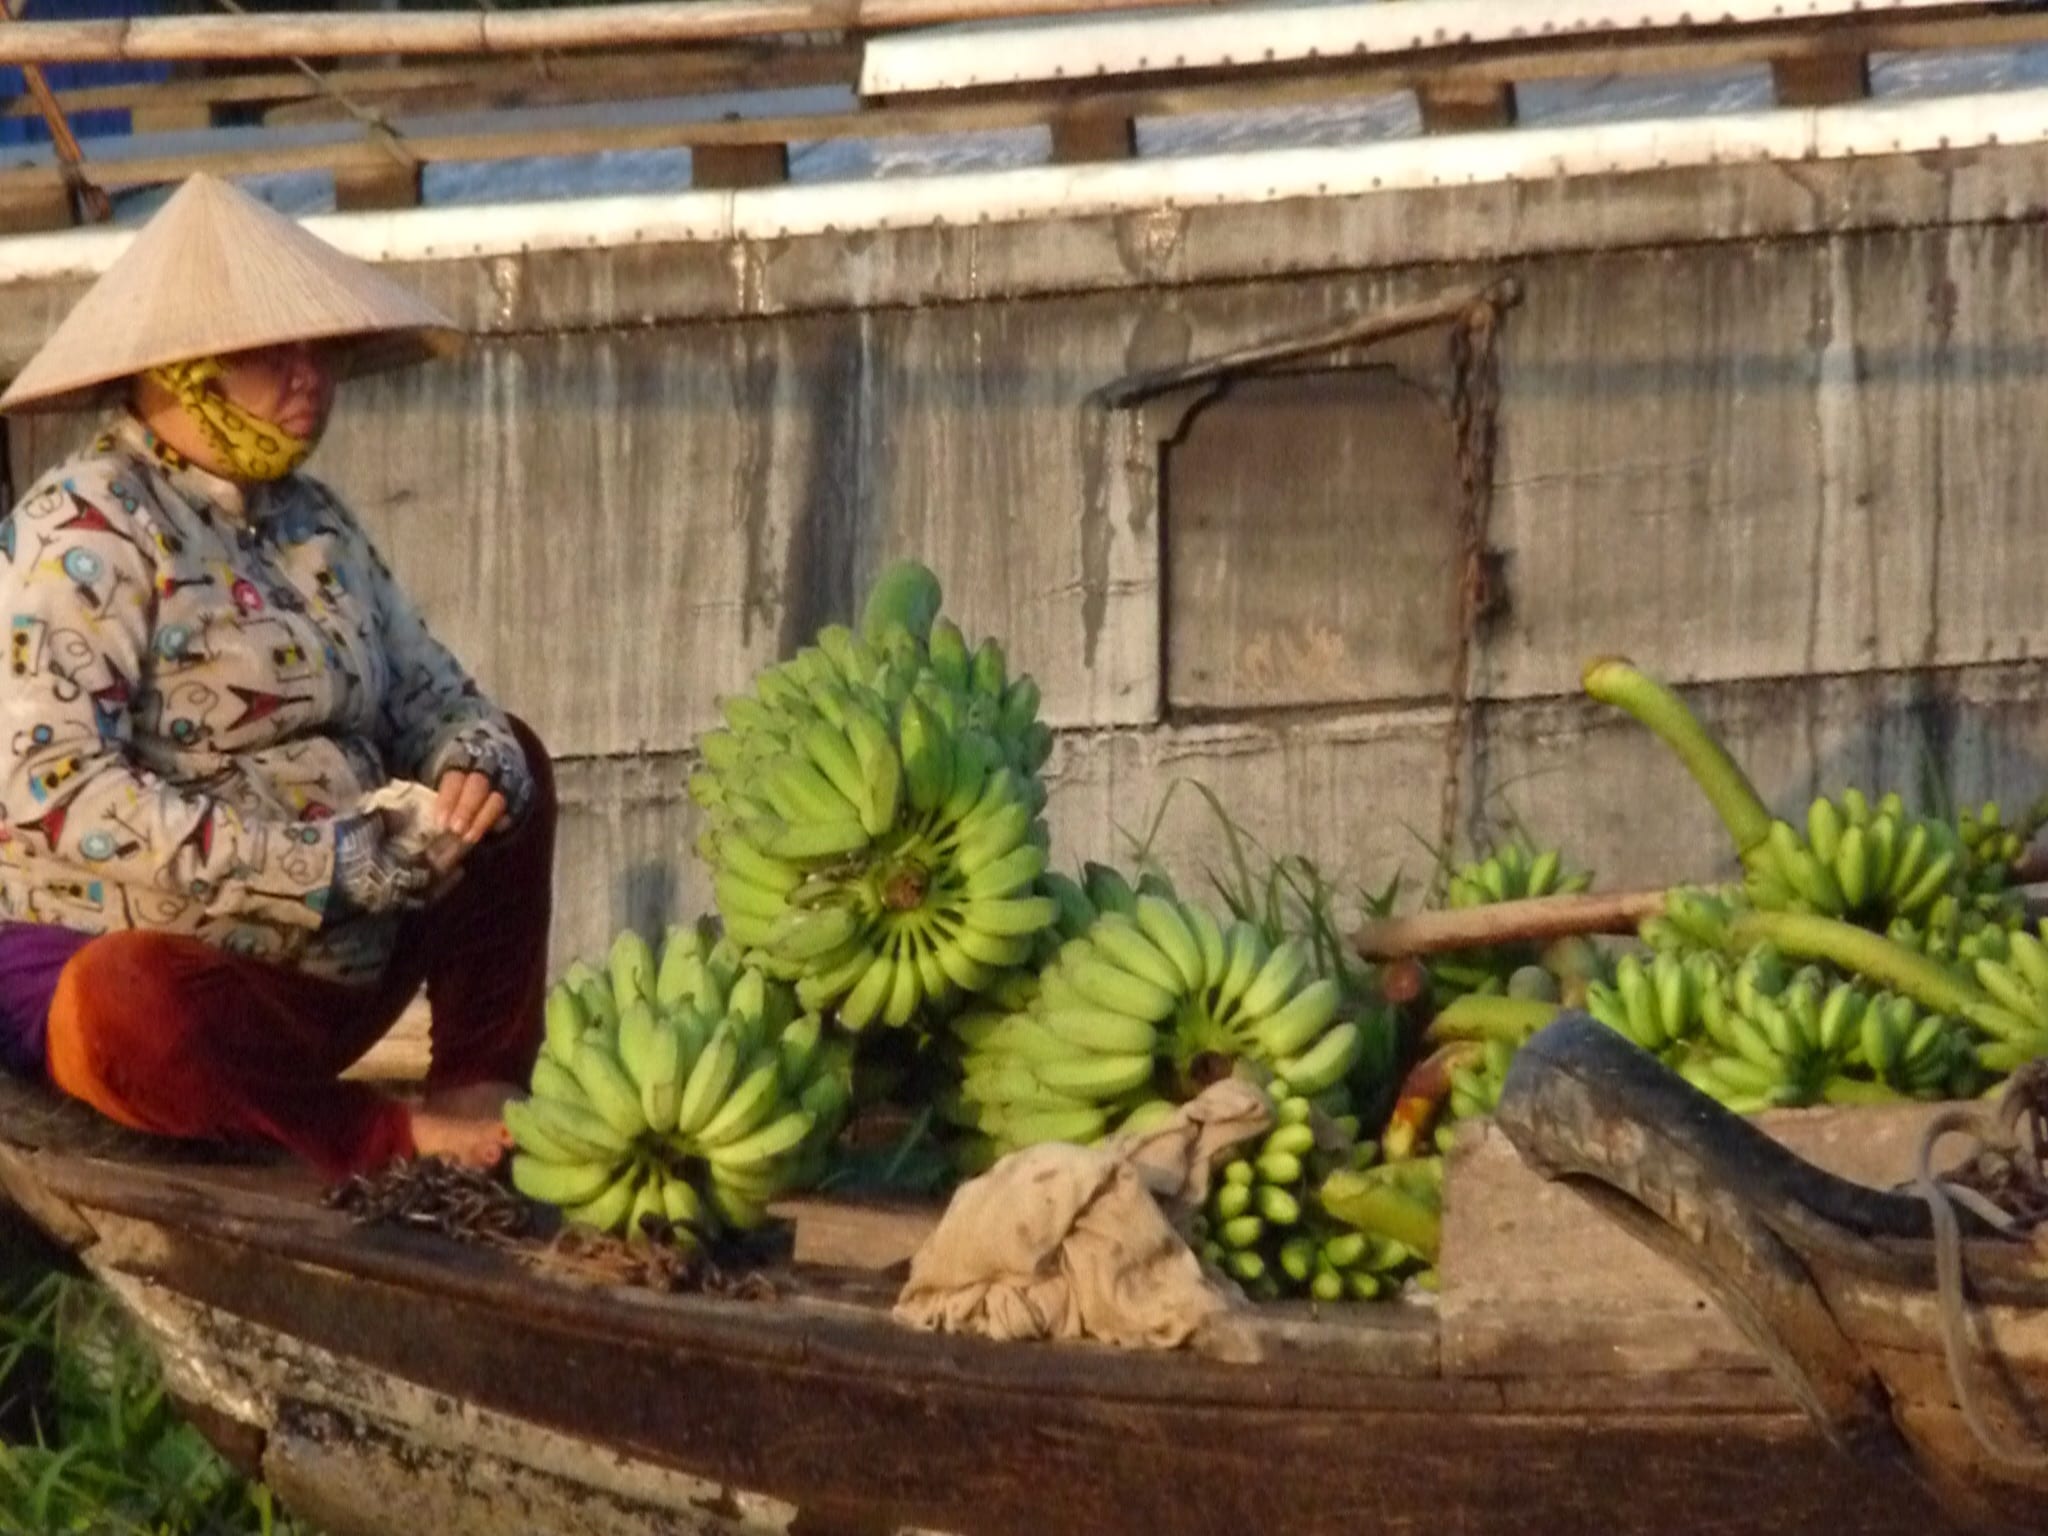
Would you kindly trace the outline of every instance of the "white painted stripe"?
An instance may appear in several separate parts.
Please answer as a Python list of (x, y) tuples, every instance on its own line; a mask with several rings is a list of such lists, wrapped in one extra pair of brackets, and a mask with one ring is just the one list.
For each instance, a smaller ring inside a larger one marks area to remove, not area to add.
[(1983, 6), (1958, 0), (1398, 0), (1291, 1), (1280, 3), (941, 27), (870, 38), (864, 50), (861, 91), (870, 97), (1012, 84), (1344, 57), (1383, 57), (1455, 45), (1482, 45), (1596, 34), (1625, 40), (1629, 32), (1683, 27), (1699, 32), (1734, 32), (1807, 18), (1918, 13), (1980, 14)]
[[(363, 259), (391, 262), (498, 257), (524, 251), (784, 238), (818, 234), (1066, 219), (1170, 208), (1260, 204), (1295, 199), (1628, 173), (1667, 167), (1841, 159), (2048, 142), (2048, 88), (1823, 108), (1525, 129), (1364, 144), (753, 189), (321, 216), (304, 221), (311, 231)], [(126, 230), (70, 232), (0, 239), (0, 283), (98, 274), (134, 236)]]

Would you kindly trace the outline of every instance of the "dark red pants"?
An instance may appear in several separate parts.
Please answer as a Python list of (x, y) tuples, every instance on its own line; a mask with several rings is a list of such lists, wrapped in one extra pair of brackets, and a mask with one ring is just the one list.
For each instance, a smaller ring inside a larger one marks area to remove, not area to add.
[(64, 966), (49, 1013), (48, 1074), (59, 1087), (129, 1127), (183, 1138), (277, 1142), (335, 1179), (414, 1151), (407, 1107), (368, 1086), (339, 1078), (387, 1032), (425, 984), (432, 1015), (429, 1092), (491, 1081), (525, 1084), (542, 1042), (556, 802), (548, 755), (529, 729), (513, 722), (534, 773), (535, 793), (523, 821), (502, 835), (487, 837), (464, 863), (464, 877), (436, 904), (406, 919), (383, 981), (371, 987), (345, 986), (234, 955), (189, 937), (137, 930), (92, 939)]

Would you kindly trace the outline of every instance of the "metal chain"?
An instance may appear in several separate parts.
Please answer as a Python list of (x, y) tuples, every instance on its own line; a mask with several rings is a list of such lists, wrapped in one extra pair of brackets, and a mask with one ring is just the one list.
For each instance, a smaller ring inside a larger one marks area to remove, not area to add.
[(1449, 337), (1453, 377), (1452, 413), (1460, 490), (1458, 567), (1452, 610), (1453, 653), (1449, 683), (1450, 714), (1446, 729), (1438, 837), (1439, 857), (1430, 890), (1431, 899), (1439, 898), (1449, 873), (1460, 813), (1467, 722), (1471, 712), (1471, 660), (1479, 629), (1495, 606), (1489, 536), (1499, 405), (1498, 340), (1502, 301), (1488, 298), (1469, 307)]

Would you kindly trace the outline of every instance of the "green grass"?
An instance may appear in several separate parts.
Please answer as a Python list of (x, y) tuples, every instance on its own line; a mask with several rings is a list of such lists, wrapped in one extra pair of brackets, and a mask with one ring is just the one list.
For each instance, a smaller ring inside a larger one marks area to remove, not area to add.
[(277, 1511), (267, 1488), (242, 1480), (172, 1408), (154, 1359), (108, 1296), (89, 1281), (50, 1272), (37, 1277), (0, 1278), (0, 1404), (8, 1407), (0, 1438), (0, 1531), (31, 1536), (78, 1532), (107, 1536), (315, 1536)]

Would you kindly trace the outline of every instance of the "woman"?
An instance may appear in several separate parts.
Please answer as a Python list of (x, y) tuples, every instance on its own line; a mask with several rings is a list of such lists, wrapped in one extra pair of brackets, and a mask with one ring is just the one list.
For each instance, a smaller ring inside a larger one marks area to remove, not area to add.
[[(502, 1105), (528, 1075), (540, 1043), (555, 804), (545, 754), (531, 734), (485, 699), (408, 602), (351, 515), (323, 485), (297, 471), (325, 429), (335, 377), (426, 357), (454, 342), (451, 324), (428, 305), (223, 182), (188, 181), (100, 280), (0, 399), (0, 412), (119, 402), (91, 445), (32, 485), (0, 528), (0, 611), (9, 627), (0, 716), (0, 1043), (11, 1060), (128, 1126), (173, 1136), (279, 1142), (333, 1177), (416, 1152), (488, 1167), (503, 1155)], [(432, 1070), (417, 1108), (338, 1077), (387, 1030), (424, 984), (432, 1010)], [(431, 785), (444, 837), (435, 861), (364, 797), (394, 779)]]

